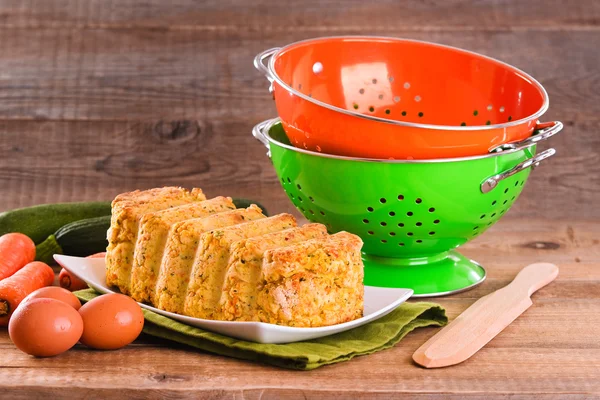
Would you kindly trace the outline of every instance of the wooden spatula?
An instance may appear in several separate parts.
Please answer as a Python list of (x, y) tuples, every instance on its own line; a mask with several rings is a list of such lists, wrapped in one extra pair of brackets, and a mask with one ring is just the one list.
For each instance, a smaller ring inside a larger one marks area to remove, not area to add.
[(457, 364), (464, 361), (473, 355), (533, 304), (529, 297), (536, 291), (553, 281), (558, 276), (558, 266), (548, 263), (536, 263), (523, 268), (509, 285), (481, 298), (423, 345), (413, 355), (413, 360), (420, 365), (427, 368), (443, 367)]

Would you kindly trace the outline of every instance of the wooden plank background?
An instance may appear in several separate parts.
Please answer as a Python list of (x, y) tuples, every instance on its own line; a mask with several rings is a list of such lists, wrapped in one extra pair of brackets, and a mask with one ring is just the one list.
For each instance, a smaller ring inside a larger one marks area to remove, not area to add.
[(600, 191), (600, 77), (598, 56), (600, 1), (570, 1), (567, 8), (562, 0), (498, 1), (301, 1), (208, 1), (4, 0), (0, 5), (0, 210), (46, 202), (110, 198), (121, 191), (165, 185), (201, 186), (211, 195), (223, 194), (256, 198), (275, 211), (291, 211), (263, 149), (249, 134), (253, 124), (275, 115), (274, 105), (268, 93), (266, 80), (252, 66), (252, 56), (264, 49), (315, 36), (349, 34), (372, 34), (422, 39), (462, 47), (504, 60), (532, 74), (549, 90), (551, 107), (543, 120), (560, 119), (566, 126), (563, 133), (543, 146), (555, 146), (559, 154), (535, 171), (509, 217), (600, 218), (600, 207), (596, 206)]
[(532, 74), (548, 89), (551, 107), (542, 120), (563, 120), (565, 131), (541, 147), (554, 146), (559, 153), (533, 173), (520, 199), (503, 220), (461, 250), (488, 267), (488, 281), (473, 290), (439, 300), (452, 319), (480, 297), (508, 283), (522, 266), (545, 259), (561, 265), (559, 279), (534, 296), (534, 306), (467, 363), (447, 369), (424, 371), (409, 363), (412, 352), (436, 331), (428, 328), (413, 333), (391, 350), (310, 372), (296, 372), (209, 355), (147, 338), (117, 352), (92, 352), (80, 346), (56, 359), (33, 359), (16, 350), (5, 332), (0, 332), (0, 398), (102, 398), (116, 394), (139, 399), (216, 397), (257, 398), (356, 397), (389, 398), (400, 392), (419, 399), (468, 399), (592, 398), (600, 393), (600, 343), (598, 339), (600, 290), (600, 0), (418, 0), (346, 1), (228, 0), (0, 0), (0, 210), (47, 202), (109, 199), (119, 192), (165, 185), (201, 186), (209, 195), (221, 194), (259, 199), (272, 212), (292, 211), (262, 146), (251, 137), (251, 126), (276, 114), (265, 80), (252, 66), (252, 59), (259, 51), (310, 37), (349, 34), (371, 34), (428, 40), (469, 49), (506, 61)]

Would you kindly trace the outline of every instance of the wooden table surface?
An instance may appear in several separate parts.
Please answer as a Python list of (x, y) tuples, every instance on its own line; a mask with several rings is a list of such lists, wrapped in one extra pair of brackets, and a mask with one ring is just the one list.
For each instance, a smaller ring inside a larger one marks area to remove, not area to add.
[(5, 331), (0, 331), (0, 398), (169, 398), (389, 398), (402, 393), (414, 398), (600, 398), (600, 63), (600, 2), (596, 0), (415, 1), (256, 1), (68, 0), (3, 0), (0, 6), (0, 210), (48, 202), (107, 199), (123, 191), (168, 185), (201, 186), (210, 196), (220, 194), (258, 199), (272, 212), (295, 212), (278, 183), (263, 147), (249, 135), (253, 124), (276, 115), (264, 78), (252, 68), (252, 56), (264, 49), (315, 36), (349, 34), (371, 34), (421, 39), (457, 46), (498, 58), (532, 73), (547, 89), (552, 103), (543, 120), (563, 120), (565, 131), (541, 147), (555, 147), (559, 153), (533, 173), (517, 203), (498, 224), (461, 250), (487, 267), (488, 281), (468, 292), (439, 299), (452, 319), (480, 297), (508, 283), (522, 266), (539, 261), (555, 262), (560, 268), (559, 279), (533, 296), (534, 305), (474, 357), (461, 365), (439, 370), (424, 370), (411, 363), (411, 355), (436, 329), (414, 331), (393, 349), (308, 372), (289, 371), (208, 354), (145, 337), (121, 351), (97, 352), (80, 347), (53, 359), (34, 359), (16, 350)]

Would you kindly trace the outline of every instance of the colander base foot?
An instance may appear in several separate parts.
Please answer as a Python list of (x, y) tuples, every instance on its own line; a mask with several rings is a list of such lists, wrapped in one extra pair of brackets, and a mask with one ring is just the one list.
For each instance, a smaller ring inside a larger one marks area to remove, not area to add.
[(484, 281), (486, 277), (486, 270), (476, 262), (467, 258), (454, 250), (434, 256), (419, 258), (391, 258), (363, 255), (365, 270), (365, 276), (364, 281), (365, 285), (381, 287), (408, 288), (415, 290), (413, 297), (432, 297), (448, 295), (471, 289)]

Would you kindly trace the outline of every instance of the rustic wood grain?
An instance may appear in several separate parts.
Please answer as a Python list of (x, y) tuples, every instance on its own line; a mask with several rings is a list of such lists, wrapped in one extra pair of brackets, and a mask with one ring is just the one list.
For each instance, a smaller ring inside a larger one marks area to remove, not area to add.
[(212, 355), (145, 336), (121, 352), (94, 352), (81, 346), (55, 359), (34, 359), (15, 350), (5, 330), (0, 332), (0, 398), (21, 399), (73, 398), (100, 399), (114, 396), (143, 399), (208, 397), (249, 399), (310, 398), (389, 398), (403, 395), (417, 399), (584, 399), (600, 397), (600, 167), (600, 2), (593, 0), (481, 0), (340, 1), (210, 0), (5, 0), (0, 2), (0, 210), (47, 202), (109, 199), (122, 191), (167, 185), (200, 186), (210, 195), (222, 194), (258, 199), (272, 212), (296, 212), (282, 191), (263, 147), (249, 135), (253, 124), (276, 115), (264, 78), (250, 65), (256, 52), (314, 36), (352, 34), (371, 34), (428, 40), (469, 49), (506, 61), (532, 74), (548, 89), (551, 106), (543, 120), (563, 120), (566, 130), (541, 147), (555, 147), (559, 153), (533, 172), (520, 198), (504, 219), (460, 250), (487, 268), (487, 281), (470, 291), (439, 299), (452, 319), (480, 297), (509, 283), (524, 265), (542, 261), (557, 263), (561, 271), (556, 281), (533, 296), (534, 305), (476, 355), (462, 365), (430, 372), (413, 365), (410, 356), (437, 330), (425, 329), (412, 333), (393, 349), (309, 372), (293, 372)]
[[(244, 119), (217, 119), (136, 121), (0, 121), (0, 187), (10, 195), (0, 196), (0, 211), (40, 203), (81, 200), (109, 200), (119, 193), (137, 188), (141, 189), (167, 185), (200, 186), (210, 195), (224, 195), (252, 198), (262, 202), (270, 211), (293, 212), (293, 207), (281, 189), (265, 148), (249, 134), (253, 124), (259, 121), (258, 117), (254, 122)], [(543, 145), (557, 147), (558, 154), (545, 162), (533, 172), (521, 196), (506, 217), (550, 217), (555, 218), (586, 217), (600, 218), (600, 207), (596, 206), (600, 191), (600, 120), (570, 123), (562, 133)]]
[(273, 34), (317, 29), (322, 34), (333, 34), (350, 28), (372, 33), (376, 33), (400, 26), (414, 30), (494, 30), (539, 29), (548, 30), (597, 28), (600, 18), (600, 6), (595, 1), (570, 1), (567, 7), (563, 0), (490, 0), (482, 1), (460, 0), (432, 0), (382, 1), (346, 0), (342, 3), (336, 0), (278, 1), (266, 0), (244, 1), (203, 0), (201, 7), (193, 0), (164, 1), (160, 0), (122, 0), (118, 1), (94, 0), (32, 0), (26, 1), (6, 0), (0, 3), (0, 22), (3, 26), (32, 28), (47, 27), (75, 27), (146, 28), (251, 31), (263, 31)]
[[(180, 119), (246, 118), (250, 120), (261, 120), (275, 115), (273, 102), (267, 91), (268, 82), (252, 65), (253, 56), (267, 48), (318, 35), (319, 31), (307, 32), (285, 32), (275, 35), (262, 31), (236, 32), (180, 30), (120, 29), (16, 29), (0, 28), (0, 47), (11, 56), (0, 57), (0, 118), (9, 119), (126, 120), (171, 118)], [(417, 32), (403, 31), (400, 25), (386, 34), (427, 40), (461, 47), (498, 58), (530, 73), (547, 88), (551, 101), (551, 108), (544, 120), (554, 118), (566, 121), (597, 120), (600, 113), (600, 72), (597, 67), (597, 41), (600, 31), (555, 31), (479, 32), (467, 35), (463, 32)], [(343, 33), (365, 33), (351, 29)]]
[[(495, 228), (466, 246), (463, 253), (475, 258), (488, 268), (489, 278), (476, 290), (438, 299), (453, 319), (480, 297), (511, 281), (522, 266), (534, 261), (551, 261), (560, 266), (559, 278), (532, 296), (534, 305), (472, 358), (457, 366), (429, 371), (418, 367), (411, 362), (411, 354), (438, 330), (426, 328), (412, 333), (392, 349), (308, 372), (288, 371), (199, 352), (186, 347), (147, 337), (122, 350), (110, 352), (91, 351), (81, 346), (56, 358), (36, 359), (25, 355), (14, 348), (5, 331), (0, 333), (0, 387), (7, 398), (105, 398), (115, 393), (132, 398), (196, 398), (200, 396), (222, 398), (388, 398), (404, 394), (418, 399), (465, 398), (489, 399), (520, 398), (558, 398), (583, 399), (600, 397), (600, 341), (596, 338), (600, 321), (598, 288), (600, 284), (600, 224), (594, 221), (567, 221), (524, 219), (518, 223), (500, 222)], [(546, 247), (537, 247), (534, 243), (546, 243)]]

